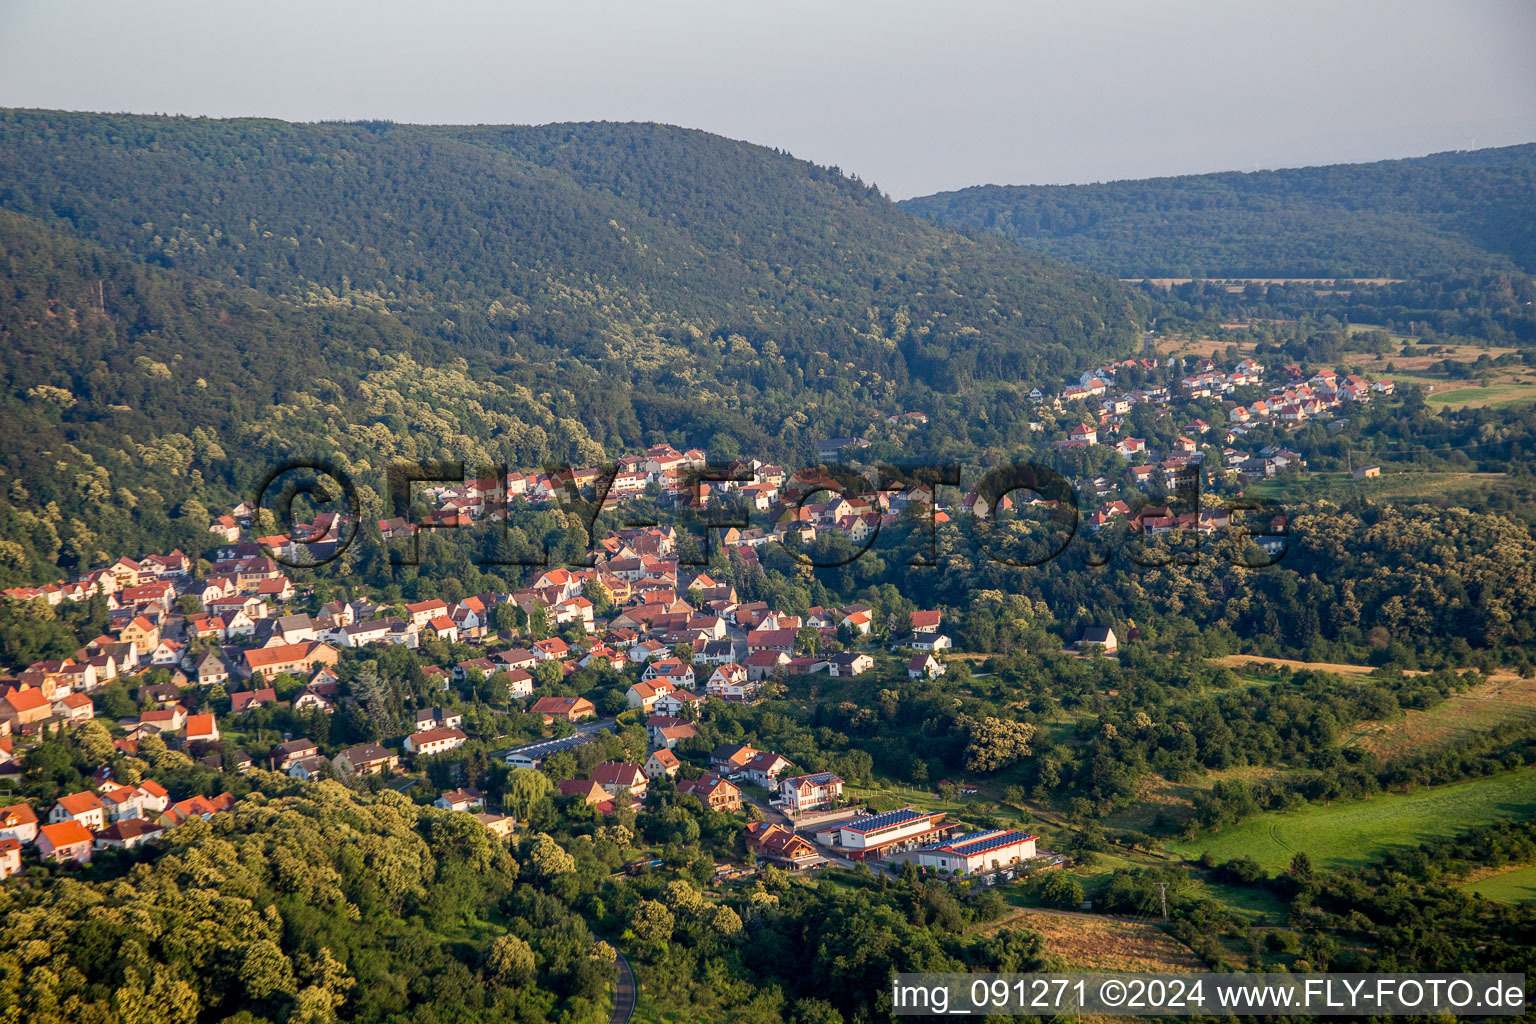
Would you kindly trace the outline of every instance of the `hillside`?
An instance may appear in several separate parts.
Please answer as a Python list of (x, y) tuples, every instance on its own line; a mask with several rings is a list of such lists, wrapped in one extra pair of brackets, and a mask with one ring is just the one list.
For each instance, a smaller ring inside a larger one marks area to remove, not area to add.
[(1000, 240), (960, 235), (914, 218), (856, 180), (760, 147), (658, 125), (581, 124), (525, 128), (432, 128), (380, 123), (299, 125), (267, 120), (213, 120), (12, 111), (0, 115), (0, 205), (142, 261), (308, 305), (369, 307), (454, 346), (459, 354), (485, 353), (629, 385), (644, 403), (661, 403), (657, 426), (672, 427), (664, 404), (685, 391), (695, 405), (744, 408), (749, 419), (779, 426), (793, 407), (769, 405), (786, 392), (867, 386), (866, 407), (916, 378), (950, 393), (981, 381), (1061, 374), (1096, 356), (1127, 348), (1134, 337), (1135, 300), (1112, 282), (1040, 260), (1021, 263)]
[(939, 223), (998, 232), (1034, 251), (1122, 277), (1413, 277), (1471, 271), (1536, 270), (1536, 144), (1398, 160), (1245, 173), (1232, 172), (1067, 186), (982, 186), (906, 200), (903, 207)]
[(374, 477), (391, 458), (440, 458), (531, 466), (567, 460), (587, 462), (662, 440), (801, 463), (819, 437), (864, 434), (887, 413), (915, 408), (1004, 437), (1019, 433), (1017, 392), (1133, 346), (1146, 301), (1106, 277), (1019, 255), (1005, 240), (955, 233), (915, 218), (859, 182), (763, 148), (663, 126), (595, 124), (523, 128), (429, 128), (12, 112), (0, 113), (0, 322), (6, 427), (0, 434), (0, 467), (16, 485), (0, 498), (8, 581), (144, 543), (186, 542), (176, 514), (183, 502), (228, 501), (283, 456), (325, 454)]

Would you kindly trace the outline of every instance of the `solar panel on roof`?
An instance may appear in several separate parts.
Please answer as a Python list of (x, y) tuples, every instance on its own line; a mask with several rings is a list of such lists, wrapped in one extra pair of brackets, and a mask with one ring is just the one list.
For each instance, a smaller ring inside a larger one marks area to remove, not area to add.
[(969, 857), (995, 849), (1027, 841), (1033, 837), (1024, 833), (1011, 830), (994, 833), (984, 833), (968, 841), (959, 841), (949, 844), (951, 850), (958, 855)]
[(928, 814), (909, 808), (901, 809), (862, 817), (851, 820), (841, 827), (851, 830), (866, 832), (873, 831), (910, 821), (927, 818)]

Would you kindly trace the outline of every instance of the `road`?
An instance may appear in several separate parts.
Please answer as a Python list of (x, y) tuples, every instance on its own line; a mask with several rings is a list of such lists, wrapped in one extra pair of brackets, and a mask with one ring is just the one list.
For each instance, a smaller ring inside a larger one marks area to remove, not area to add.
[(613, 1009), (610, 1016), (610, 1024), (627, 1024), (634, 1012), (637, 1000), (637, 987), (631, 967), (622, 953), (616, 953), (617, 977), (615, 983)]

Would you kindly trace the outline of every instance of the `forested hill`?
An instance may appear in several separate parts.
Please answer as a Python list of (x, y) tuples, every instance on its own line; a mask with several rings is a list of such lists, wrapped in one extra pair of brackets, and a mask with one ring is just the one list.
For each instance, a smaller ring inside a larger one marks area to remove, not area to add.
[(460, 128), (122, 116), (12, 110), (0, 112), (0, 206), (149, 263), (302, 304), (375, 308), (426, 336), (448, 341), (473, 364), (480, 353), (583, 375), (597, 367), (609, 385), (651, 404), (686, 397), (694, 408), (741, 409), (752, 422), (779, 425), (803, 400), (781, 409), (763, 395), (864, 387), (863, 404), (893, 404), (910, 383), (955, 393), (978, 381), (1044, 379), (1133, 344), (1140, 301), (1108, 279), (1040, 260), (1024, 262), (1001, 239), (965, 236), (916, 218), (857, 180), (761, 147), (667, 126), (601, 123), (536, 127)]
[(1536, 270), (1536, 143), (1399, 160), (1244, 173), (1233, 172), (1067, 186), (981, 186), (907, 200), (904, 207), (936, 222), (998, 232), (1032, 250), (1121, 277), (1417, 277), (1469, 271)]

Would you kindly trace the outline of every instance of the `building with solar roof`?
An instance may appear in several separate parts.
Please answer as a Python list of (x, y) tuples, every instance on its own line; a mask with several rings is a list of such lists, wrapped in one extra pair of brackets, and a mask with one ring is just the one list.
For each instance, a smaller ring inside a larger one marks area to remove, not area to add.
[(900, 809), (856, 818), (830, 825), (814, 834), (819, 845), (840, 848), (845, 856), (851, 859), (880, 858), (930, 843), (941, 838), (949, 826), (943, 824), (944, 812), (924, 812), (908, 807)]
[(1013, 830), (998, 829), (968, 833), (918, 851), (917, 860), (920, 866), (935, 869), (943, 869), (953, 874), (972, 874), (1004, 868), (1036, 856), (1036, 836)]

